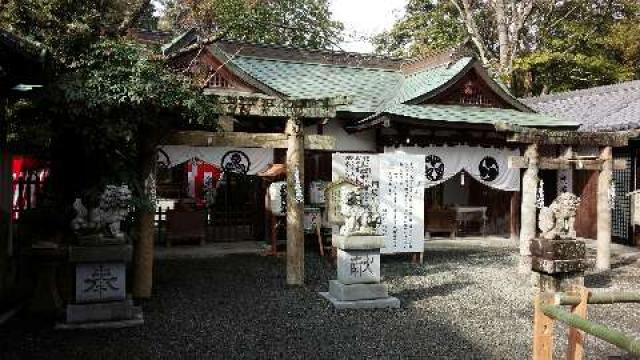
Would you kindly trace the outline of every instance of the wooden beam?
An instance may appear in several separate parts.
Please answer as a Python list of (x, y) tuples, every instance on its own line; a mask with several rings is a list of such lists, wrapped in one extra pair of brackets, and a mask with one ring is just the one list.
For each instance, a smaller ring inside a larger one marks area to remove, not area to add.
[(285, 118), (291, 117), (302, 118), (334, 118), (336, 115), (336, 107), (342, 105), (347, 105), (352, 102), (351, 98), (344, 96), (340, 96), (329, 98), (311, 98), (303, 99), (279, 98), (262, 94), (252, 94), (242, 95), (226, 91), (214, 90), (206, 90), (205, 94), (215, 97), (219, 115), (246, 116), (274, 117)]
[(507, 136), (507, 142), (512, 142), (529, 144), (550, 145), (580, 145), (603, 146), (623, 147), (628, 145), (629, 138), (636, 136), (633, 132), (625, 131), (589, 132), (584, 132), (572, 130), (560, 130), (538, 129), (529, 128), (504, 124), (495, 124), (496, 131), (509, 133)]
[[(274, 148), (288, 148), (288, 136), (283, 133), (257, 133), (235, 132), (218, 132), (196, 131), (181, 131), (173, 134), (165, 141), (164, 145), (180, 145), (199, 146), (222, 147)], [(314, 150), (331, 150), (335, 149), (335, 138), (331, 136), (321, 135), (304, 135), (305, 149)]]
[[(580, 170), (601, 170), (605, 161), (604, 159), (577, 159), (555, 158), (543, 157), (538, 160), (538, 168), (547, 170), (575, 169)], [(528, 166), (526, 158), (522, 156), (513, 156), (508, 159), (509, 168), (527, 168)], [(613, 161), (613, 170), (623, 170), (627, 168), (627, 164), (625, 159), (617, 159)]]

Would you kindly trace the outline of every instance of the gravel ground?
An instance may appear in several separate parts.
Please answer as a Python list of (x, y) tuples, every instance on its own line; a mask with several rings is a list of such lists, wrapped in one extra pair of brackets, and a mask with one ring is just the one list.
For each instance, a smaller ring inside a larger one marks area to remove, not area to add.
[[(382, 271), (392, 293), (402, 300), (402, 309), (369, 311), (363, 310), (335, 311), (317, 292), (326, 290), (329, 279), (334, 277), (335, 270), (323, 259), (307, 253), (307, 283), (306, 287), (290, 288), (285, 287), (285, 259), (250, 255), (229, 256), (221, 258), (159, 261), (156, 268), (156, 286), (154, 298), (145, 304), (145, 326), (121, 330), (54, 331), (49, 324), (16, 318), (0, 328), (0, 359), (72, 359), (221, 358), (363, 358), (530, 359), (532, 302), (530, 282), (516, 272), (517, 254), (514, 248), (472, 246), (468, 247), (430, 246), (425, 255), (424, 265), (411, 265), (406, 257), (384, 257)], [(588, 317), (640, 338), (640, 304), (590, 306)], [(588, 275), (587, 285), (594, 288), (639, 289), (640, 266), (636, 263), (617, 264), (611, 272)], [(594, 338), (588, 338), (586, 351), (588, 359), (601, 359), (621, 355), (620, 351)], [(556, 326), (556, 350), (560, 357), (566, 346), (566, 328)]]

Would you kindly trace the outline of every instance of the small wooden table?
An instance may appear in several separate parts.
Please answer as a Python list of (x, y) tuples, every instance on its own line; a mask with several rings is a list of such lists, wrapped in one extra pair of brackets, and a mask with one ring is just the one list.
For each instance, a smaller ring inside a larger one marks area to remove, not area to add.
[(476, 220), (479, 215), (482, 222), (481, 231), (483, 237), (486, 236), (486, 226), (487, 218), (486, 214), (487, 208), (486, 206), (475, 207), (467, 206), (456, 206), (456, 219), (457, 225), (459, 229), (463, 229), (468, 226), (468, 224)]

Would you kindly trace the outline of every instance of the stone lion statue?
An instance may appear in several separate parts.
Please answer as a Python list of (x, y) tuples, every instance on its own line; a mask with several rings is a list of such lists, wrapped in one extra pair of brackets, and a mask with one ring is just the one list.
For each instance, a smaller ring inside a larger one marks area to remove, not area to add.
[(541, 236), (545, 239), (553, 240), (554, 239), (572, 239), (576, 237), (576, 233), (574, 228), (576, 213), (578, 207), (580, 203), (580, 198), (574, 194), (567, 192), (563, 192), (553, 201), (549, 207), (543, 207), (540, 211), (539, 215), (538, 226), (541, 231)]
[(344, 223), (340, 228), (340, 235), (346, 236), (355, 235), (375, 235), (375, 229), (380, 221), (380, 217), (376, 209), (371, 206), (366, 206), (364, 199), (364, 189), (356, 188), (346, 196), (346, 203), (342, 204), (341, 213), (345, 219)]
[(132, 194), (127, 185), (118, 186), (112, 185), (107, 185), (105, 190), (101, 195), (99, 201), (99, 206), (88, 211), (79, 198), (75, 200), (73, 207), (76, 212), (76, 216), (71, 222), (71, 227), (75, 232), (88, 231), (98, 232), (108, 237), (119, 239), (123, 239), (124, 235), (120, 229), (120, 222), (125, 219), (130, 210), (130, 203), (132, 198)]

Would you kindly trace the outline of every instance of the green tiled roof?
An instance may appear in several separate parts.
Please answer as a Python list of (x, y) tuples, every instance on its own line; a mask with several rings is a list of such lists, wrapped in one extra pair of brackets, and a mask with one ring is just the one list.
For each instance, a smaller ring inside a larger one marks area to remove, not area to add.
[(398, 71), (373, 68), (364, 68), (311, 63), (305, 63), (241, 56), (235, 56), (232, 61), (237, 66), (254, 78), (273, 89), (290, 97), (311, 98), (317, 98), (339, 96), (350, 96), (353, 100), (352, 104), (338, 109), (344, 111), (372, 113), (380, 104), (391, 95), (403, 78), (403, 74)]
[(372, 114), (365, 122), (386, 114), (408, 117), (426, 121), (439, 121), (475, 124), (495, 124), (501, 122), (516, 125), (532, 127), (576, 127), (576, 123), (557, 119), (549, 116), (523, 111), (455, 105), (410, 105), (405, 103), (441, 88), (475, 64), (475, 60), (470, 57), (461, 58), (452, 63), (439, 65), (408, 74), (403, 73), (400, 68), (394, 69), (331, 64), (311, 61), (277, 59), (252, 55), (226, 54), (229, 65), (236, 67), (249, 77), (282, 95), (294, 98), (323, 98), (341, 96), (349, 96), (353, 102), (349, 105), (339, 106), (338, 111)]
[(434, 121), (455, 122), (477, 124), (493, 124), (504, 123), (515, 125), (530, 127), (574, 127), (579, 124), (571, 121), (561, 120), (551, 116), (540, 114), (523, 112), (515, 110), (455, 105), (416, 105), (396, 104), (382, 111), (382, 114), (390, 114), (400, 116), (410, 117), (416, 119), (428, 121)]
[(445, 64), (413, 73), (406, 76), (397, 95), (391, 102), (395, 104), (400, 104), (409, 101), (434, 90), (447, 83), (461, 71), (472, 62), (473, 58), (467, 57), (459, 60), (451, 65)]

